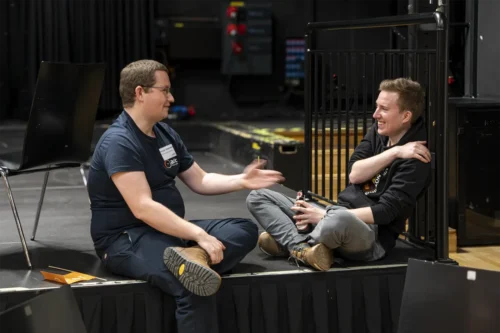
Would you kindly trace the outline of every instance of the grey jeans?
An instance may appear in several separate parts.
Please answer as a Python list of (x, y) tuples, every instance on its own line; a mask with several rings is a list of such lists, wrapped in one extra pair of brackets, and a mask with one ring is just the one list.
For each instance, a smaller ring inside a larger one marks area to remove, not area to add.
[(385, 251), (377, 239), (377, 226), (364, 223), (345, 208), (340, 206), (333, 206), (324, 217), (309, 234), (298, 234), (293, 218), (295, 212), (290, 208), (296, 203), (294, 199), (272, 190), (263, 189), (251, 191), (246, 200), (248, 209), (261, 227), (266, 231), (282, 246), (290, 250), (296, 245), (306, 241), (312, 244), (323, 243), (341, 257), (352, 260), (367, 261), (372, 261), (380, 259), (385, 255)]

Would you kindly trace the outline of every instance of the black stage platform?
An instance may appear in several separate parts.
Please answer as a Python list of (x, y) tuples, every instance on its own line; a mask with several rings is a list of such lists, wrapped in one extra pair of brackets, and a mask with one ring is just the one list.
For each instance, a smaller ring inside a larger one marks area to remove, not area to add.
[[(223, 277), (223, 283), (216, 300), (219, 311), (220, 332), (378, 332), (394, 332), (397, 325), (408, 258), (432, 259), (432, 253), (399, 241), (397, 247), (386, 259), (370, 264), (348, 262), (336, 263), (329, 272), (315, 272), (305, 267), (297, 267), (294, 261), (267, 258), (256, 248), (229, 274)], [(78, 169), (52, 171), (49, 180), (36, 241), (28, 241), (34, 267), (30, 272), (27, 268), (5, 189), (0, 187), (0, 227), (0, 312), (35, 295), (60, 286), (43, 280), (40, 270), (50, 265), (95, 275), (108, 281), (95, 280), (72, 285), (79, 303), (88, 332), (175, 332), (174, 300), (141, 281), (135, 281), (112, 275), (105, 271), (94, 253), (89, 233), (90, 213), (87, 194)], [(245, 201), (248, 191), (219, 196), (202, 196), (192, 193), (182, 183), (178, 183), (186, 203), (187, 219), (229, 217), (252, 217), (246, 208)], [(44, 174), (30, 174), (9, 178), (26, 237), (30, 237)], [(210, 152), (192, 152), (198, 162), (208, 172), (239, 173), (243, 167)], [(22, 136), (3, 128), (0, 137), (0, 153), (17, 148)], [(278, 190), (293, 196), (294, 192), (282, 186), (275, 186)]]

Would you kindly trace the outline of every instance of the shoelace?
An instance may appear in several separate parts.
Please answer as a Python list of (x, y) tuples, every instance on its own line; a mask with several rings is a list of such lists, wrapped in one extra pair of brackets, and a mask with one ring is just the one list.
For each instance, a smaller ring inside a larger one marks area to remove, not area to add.
[(301, 268), (298, 261), (295, 257), (291, 256), (288, 258), (288, 260), (289, 262), (292, 258), (295, 263), (297, 267), (298, 268), (300, 269)]
[(305, 251), (306, 247), (302, 246), (301, 247), (297, 247), (293, 250), (289, 254), (296, 253), (296, 255), (291, 255), (288, 259), (289, 262), (291, 258), (292, 259), (295, 261), (295, 262), (298, 268), (300, 269), (299, 261), (305, 263), (305, 262), (303, 258), (303, 252)]

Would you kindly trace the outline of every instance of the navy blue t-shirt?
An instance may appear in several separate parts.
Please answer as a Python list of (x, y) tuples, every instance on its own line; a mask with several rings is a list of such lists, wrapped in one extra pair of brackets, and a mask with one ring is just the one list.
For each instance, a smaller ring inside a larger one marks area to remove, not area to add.
[(146, 225), (142, 220), (136, 219), (111, 179), (112, 175), (118, 172), (143, 171), (151, 189), (153, 200), (162, 204), (179, 216), (183, 218), (185, 213), (183, 198), (175, 185), (175, 177), (180, 173), (190, 168), (194, 162), (193, 158), (184, 145), (179, 135), (169, 125), (162, 123), (157, 123), (153, 128), (156, 138), (148, 136), (140, 130), (127, 112), (123, 111), (115, 121), (105, 132), (97, 143), (90, 167), (88, 179), (88, 190), (91, 202), (91, 234), (96, 250), (104, 250), (124, 231), (131, 228)]

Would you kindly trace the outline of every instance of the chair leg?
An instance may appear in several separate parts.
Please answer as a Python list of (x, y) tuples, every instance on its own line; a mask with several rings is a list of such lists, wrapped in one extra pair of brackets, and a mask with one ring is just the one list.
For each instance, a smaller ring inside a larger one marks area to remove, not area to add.
[(45, 174), (41, 192), (41, 195), (39, 201), (36, 215), (35, 220), (35, 222), (32, 235), (31, 240), (35, 240), (36, 233), (37, 231), (41, 209), (43, 204), (44, 196), (49, 176), (49, 172), (48, 170)]
[(21, 243), (23, 248), (27, 263), (31, 270), (32, 266), (29, 254), (27, 245), (22, 227), (20, 220), (15, 203), (11, 188), (6, 174), (5, 171), (4, 171), (0, 169), (0, 173), (5, 183), (11, 207), (13, 213)]
[[(90, 166), (89, 165), (88, 163), (84, 163), (80, 165), (80, 171), (84, 185), (87, 189), (87, 179), (85, 175), (85, 168)], [(91, 202), (90, 197), (88, 198), (89, 204), (91, 204)]]
[(85, 185), (86, 188), (87, 186), (87, 180), (85, 174), (84, 168), (84, 164), (81, 164), (80, 167), (80, 171), (84, 185)]

